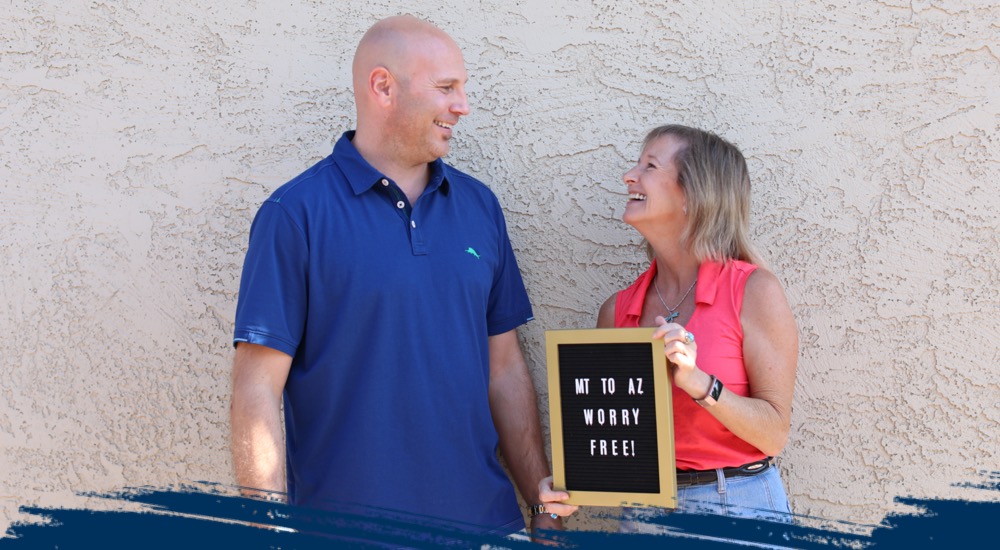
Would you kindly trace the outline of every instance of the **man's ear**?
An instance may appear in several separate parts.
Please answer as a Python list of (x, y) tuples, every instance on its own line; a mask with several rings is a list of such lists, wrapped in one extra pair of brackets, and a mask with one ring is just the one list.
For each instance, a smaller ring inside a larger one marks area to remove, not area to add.
[(394, 98), (394, 92), (393, 88), (395, 81), (392, 74), (385, 67), (379, 66), (372, 70), (369, 76), (369, 91), (377, 103), (384, 105), (391, 103)]

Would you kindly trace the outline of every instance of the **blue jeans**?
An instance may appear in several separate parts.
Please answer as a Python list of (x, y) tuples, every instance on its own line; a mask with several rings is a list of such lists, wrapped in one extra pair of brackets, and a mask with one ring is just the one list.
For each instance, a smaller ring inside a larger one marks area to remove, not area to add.
[[(766, 471), (755, 476), (724, 478), (720, 469), (716, 482), (678, 488), (678, 507), (676, 511), (687, 513), (706, 513), (724, 516), (766, 520), (787, 523), (792, 521), (788, 500), (778, 469), (773, 466)], [(657, 508), (624, 508), (621, 527), (621, 532), (648, 532), (642, 524), (647, 521), (670, 511)]]

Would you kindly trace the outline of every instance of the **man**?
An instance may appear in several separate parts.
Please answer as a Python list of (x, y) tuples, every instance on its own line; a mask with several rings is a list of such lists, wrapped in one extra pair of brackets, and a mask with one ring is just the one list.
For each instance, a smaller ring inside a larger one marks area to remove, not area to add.
[[(242, 487), (285, 493), (295, 505), (328, 508), (348, 502), (451, 520), (505, 534), (525, 527), (513, 489), (495, 454), (498, 445), (527, 505), (540, 504), (537, 485), (549, 472), (543, 448), (533, 385), (516, 336), (516, 327), (533, 318), (496, 197), (483, 184), (442, 162), (457, 123), (469, 111), (463, 55), (454, 41), (435, 26), (407, 15), (378, 21), (361, 39), (352, 66), (358, 128), (341, 136), (332, 154), (280, 188), (262, 205), (254, 221), (242, 277), (236, 319), (231, 416), (232, 448), (237, 480)], [(540, 513), (532, 517), (532, 528), (559, 529), (558, 519)], [(286, 446), (283, 450), (279, 406), (284, 401)]]

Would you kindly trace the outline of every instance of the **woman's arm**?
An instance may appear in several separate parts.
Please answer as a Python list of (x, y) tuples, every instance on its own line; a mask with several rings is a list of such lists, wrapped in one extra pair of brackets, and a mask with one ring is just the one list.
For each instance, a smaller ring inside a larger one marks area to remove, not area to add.
[[(790, 428), (791, 408), (798, 352), (797, 328), (780, 283), (771, 272), (759, 268), (750, 275), (745, 288), (741, 319), (744, 334), (743, 347), (744, 362), (751, 394), (747, 397), (739, 396), (725, 388), (715, 405), (705, 409), (734, 434), (770, 456), (777, 455), (784, 448)], [(686, 331), (678, 324), (661, 324), (654, 337), (664, 337), (666, 357), (677, 367), (674, 371), (674, 383), (694, 399), (701, 399), (709, 392), (711, 377), (696, 366), (697, 343), (686, 344), (684, 340)]]

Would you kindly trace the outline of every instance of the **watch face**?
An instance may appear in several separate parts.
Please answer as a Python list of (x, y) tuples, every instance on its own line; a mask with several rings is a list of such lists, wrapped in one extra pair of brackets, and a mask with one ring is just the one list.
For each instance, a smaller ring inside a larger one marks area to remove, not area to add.
[(723, 386), (721, 382), (718, 378), (715, 378), (710, 393), (711, 397), (713, 401), (717, 401), (721, 395), (722, 390)]
[(722, 382), (718, 378), (713, 375), (712, 378), (712, 383), (708, 393), (702, 400), (696, 400), (696, 402), (704, 407), (709, 407), (715, 405), (721, 395), (723, 386)]

